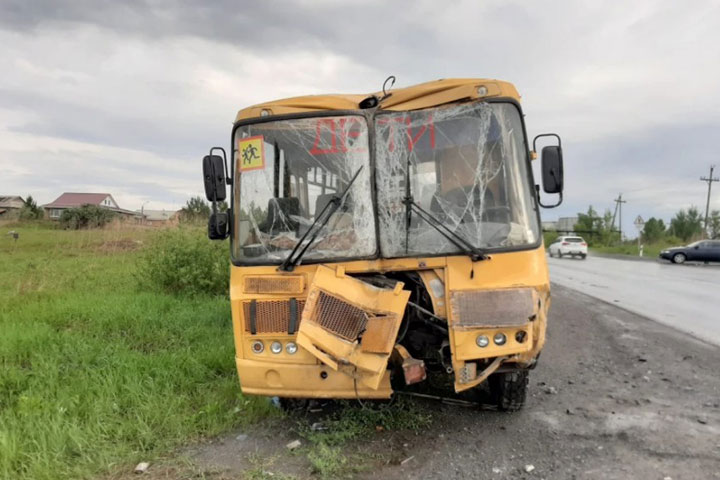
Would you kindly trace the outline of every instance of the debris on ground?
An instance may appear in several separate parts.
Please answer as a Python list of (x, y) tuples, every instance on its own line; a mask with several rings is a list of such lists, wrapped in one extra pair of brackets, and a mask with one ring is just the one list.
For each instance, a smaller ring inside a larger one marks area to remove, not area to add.
[(535, 470), (535, 469), (534, 465), (530, 464), (526, 465), (525, 464), (524, 470), (525, 468), (525, 472), (530, 473)]
[(311, 430), (314, 431), (323, 431), (328, 429), (327, 425), (326, 427), (322, 422), (316, 422), (311, 425)]
[(543, 388), (544, 393), (549, 394), (557, 394), (558, 392), (558, 391), (555, 387), (551, 386), (547, 386)]
[(412, 460), (412, 459), (416, 457), (413, 455), (401, 461), (400, 465), (402, 466), (406, 464)]
[(239, 434), (236, 438), (237, 441), (245, 441), (248, 437), (248, 435), (246, 434)]
[(296, 440), (289, 442), (286, 446), (287, 449), (292, 451), (300, 447), (302, 444), (300, 440)]
[(139, 474), (145, 473), (148, 469), (150, 465), (149, 462), (141, 462), (134, 468), (134, 473)]

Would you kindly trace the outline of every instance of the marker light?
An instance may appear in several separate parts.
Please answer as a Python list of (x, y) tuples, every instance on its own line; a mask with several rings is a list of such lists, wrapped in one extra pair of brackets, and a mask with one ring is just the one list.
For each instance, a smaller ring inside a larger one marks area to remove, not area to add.
[(262, 353), (264, 350), (264, 344), (260, 341), (254, 341), (252, 344), (251, 348), (253, 352), (253, 353), (258, 354)]
[(476, 339), (476, 343), (478, 347), (484, 348), (484, 347), (488, 346), (489, 342), (489, 338), (487, 336), (483, 335), (479, 335)]
[(496, 335), (495, 333), (493, 340), (496, 345), (504, 345), (506, 342), (506, 338), (505, 334), (501, 333), (497, 333)]
[(277, 341), (275, 341), (271, 343), (270, 347), (270, 351), (274, 354), (278, 354), (282, 352), (282, 348), (283, 348), (281, 343)]
[(487, 95), (488, 91), (488, 90), (486, 86), (480, 86), (477, 88), (477, 92), (479, 96), (483, 96)]
[(288, 342), (286, 346), (286, 350), (288, 354), (292, 354), (291, 355), (296, 353), (298, 348), (296, 343), (292, 342)]

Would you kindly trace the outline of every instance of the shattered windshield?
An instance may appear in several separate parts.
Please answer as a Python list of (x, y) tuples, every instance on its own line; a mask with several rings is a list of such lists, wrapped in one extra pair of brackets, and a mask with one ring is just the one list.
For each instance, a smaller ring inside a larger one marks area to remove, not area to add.
[(371, 195), (370, 180), (368, 132), (366, 120), (359, 116), (336, 116), (276, 121), (238, 127), (234, 138), (236, 148), (234, 198), (233, 252), (234, 258), (254, 263), (279, 263), (284, 260), (316, 218), (334, 198), (342, 192), (359, 169), (363, 167), (341, 207), (334, 212), (303, 256), (303, 261), (316, 259), (366, 257), (375, 254), (375, 226)]
[[(528, 169), (523, 129), (518, 109), (509, 103), (474, 102), (409, 112), (381, 114), (376, 117), (376, 159), (381, 252), (387, 257), (427, 254), (457, 253), (460, 249), (447, 237), (417, 215), (408, 211), (407, 192), (411, 193), (411, 200), (434, 217), (442, 224), (477, 248), (486, 249), (531, 245), (537, 243), (539, 232)], [(408, 169), (410, 189), (406, 189)]]

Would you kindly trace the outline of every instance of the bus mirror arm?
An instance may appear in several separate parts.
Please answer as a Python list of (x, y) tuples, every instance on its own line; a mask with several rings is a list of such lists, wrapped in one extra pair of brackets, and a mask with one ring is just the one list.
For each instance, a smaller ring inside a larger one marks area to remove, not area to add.
[(539, 137), (554, 137), (557, 141), (557, 145), (551, 145), (543, 147), (541, 154), (541, 173), (543, 192), (551, 194), (558, 194), (559, 196), (557, 203), (550, 205), (543, 204), (540, 197), (540, 186), (536, 184), (536, 195), (538, 204), (544, 208), (554, 208), (560, 205), (563, 201), (564, 179), (563, 152), (562, 154), (561, 138), (556, 134), (551, 133), (538, 135), (533, 139), (533, 152), (536, 152), (536, 143)]
[[(212, 240), (221, 240), (229, 237), (228, 213), (218, 211), (218, 202), (225, 201), (227, 194), (226, 190), (229, 180), (226, 153), (222, 147), (212, 147), (208, 155), (203, 158), (203, 175), (206, 198), (211, 202), (212, 208), (212, 212), (208, 220), (208, 237)], [(221, 152), (222, 156), (212, 154), (217, 150)]]
[(562, 191), (560, 192), (559, 193), (559, 197), (558, 202), (552, 205), (547, 205), (542, 203), (540, 193), (540, 187), (539, 185), (535, 185), (536, 195), (537, 201), (540, 206), (544, 208), (549, 209), (554, 208), (560, 205), (563, 201), (563, 195)]

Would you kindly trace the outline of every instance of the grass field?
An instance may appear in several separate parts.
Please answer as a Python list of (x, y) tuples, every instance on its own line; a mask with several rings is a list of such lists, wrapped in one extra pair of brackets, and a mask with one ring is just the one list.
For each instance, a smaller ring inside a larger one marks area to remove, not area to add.
[[(258, 418), (268, 413), (267, 401), (245, 399), (240, 395), (235, 370), (228, 299), (218, 296), (163, 293), (139, 286), (135, 274), (140, 252), (153, 233), (146, 230), (61, 231), (40, 226), (0, 225), (0, 477), (10, 479), (76, 479), (129, 468), (137, 461), (146, 460), (178, 446)], [(6, 233), (11, 229), (19, 232), (20, 238), (15, 242)]]
[[(595, 246), (591, 247), (591, 251), (594, 251), (600, 253), (614, 254), (634, 256), (638, 256), (639, 254), (638, 246), (635, 244), (622, 244), (624, 245), (610, 246)], [(667, 244), (652, 244), (643, 246), (643, 257), (657, 259), (660, 251), (669, 247)]]

